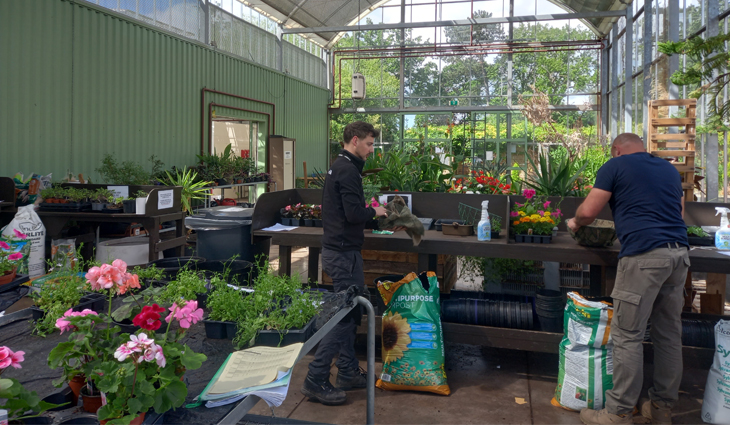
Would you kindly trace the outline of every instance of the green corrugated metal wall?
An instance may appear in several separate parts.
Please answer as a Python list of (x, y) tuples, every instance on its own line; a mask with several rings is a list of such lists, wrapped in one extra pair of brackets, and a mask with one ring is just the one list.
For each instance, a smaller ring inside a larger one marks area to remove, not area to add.
[[(113, 153), (120, 160), (134, 159), (148, 168), (147, 158), (154, 154), (165, 162), (165, 166), (193, 164), (200, 149), (201, 91), (203, 87), (276, 104), (276, 133), (297, 139), (297, 175), (302, 175), (302, 162), (307, 161), (308, 169), (326, 167), (326, 123), (328, 92), (318, 87), (216, 51), (195, 42), (181, 39), (138, 23), (133, 23), (108, 11), (82, 1), (56, 0), (1, 0), (0, 5), (0, 143), (0, 175), (53, 172), (56, 181), (68, 170), (96, 178), (95, 169), (105, 153)], [(273, 108), (264, 104), (208, 93), (205, 103), (211, 102), (271, 113)], [(205, 134), (206, 147), (208, 127), (206, 115)]]

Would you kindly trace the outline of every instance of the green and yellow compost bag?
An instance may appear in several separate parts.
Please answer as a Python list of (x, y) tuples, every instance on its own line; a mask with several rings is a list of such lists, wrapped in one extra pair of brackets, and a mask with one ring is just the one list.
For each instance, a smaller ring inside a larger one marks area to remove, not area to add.
[(564, 315), (564, 325), (565, 333), (559, 348), (559, 366), (558, 383), (551, 405), (578, 411), (584, 408), (599, 410), (604, 407), (606, 391), (612, 389), (613, 361), (613, 343), (610, 337), (613, 308), (612, 304), (587, 300), (574, 292), (569, 292)]
[(442, 330), (440, 319), (440, 296), (438, 280), (434, 272), (420, 274), (410, 273), (397, 282), (378, 281), (377, 286), (387, 308), (382, 320), (382, 348), (383, 370), (375, 386), (387, 390), (410, 390), (431, 392), (443, 395), (450, 395), (450, 389), (447, 383), (444, 362), (444, 348)]

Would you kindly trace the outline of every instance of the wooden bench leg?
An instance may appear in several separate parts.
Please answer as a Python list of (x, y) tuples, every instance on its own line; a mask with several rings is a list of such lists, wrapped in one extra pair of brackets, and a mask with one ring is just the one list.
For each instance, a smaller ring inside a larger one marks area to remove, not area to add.
[(292, 261), (291, 256), (292, 248), (291, 246), (279, 245), (279, 276), (287, 276), (291, 275), (291, 271)]

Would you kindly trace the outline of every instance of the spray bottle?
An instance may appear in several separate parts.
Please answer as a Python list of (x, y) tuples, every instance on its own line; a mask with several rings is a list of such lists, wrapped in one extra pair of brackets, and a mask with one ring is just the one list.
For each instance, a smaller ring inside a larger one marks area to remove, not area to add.
[(730, 213), (730, 209), (723, 207), (715, 207), (716, 211), (717, 209), (716, 216), (721, 213), (721, 220), (720, 229), (716, 232), (715, 239), (715, 244), (717, 249), (726, 250), (730, 250), (730, 225), (727, 214)]
[(478, 224), (477, 235), (479, 241), (491, 241), (491, 225), (488, 212), (488, 200), (484, 200), (482, 203), (482, 208), (481, 219)]

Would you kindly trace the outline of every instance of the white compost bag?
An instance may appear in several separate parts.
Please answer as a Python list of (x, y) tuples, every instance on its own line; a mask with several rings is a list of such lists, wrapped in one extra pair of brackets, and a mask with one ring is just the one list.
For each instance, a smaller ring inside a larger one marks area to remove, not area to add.
[(701, 414), (704, 422), (716, 424), (726, 424), (730, 423), (730, 321), (720, 320), (715, 326), (714, 330), (715, 342), (715, 352), (712, 366), (707, 377)]
[(613, 313), (613, 307), (610, 303), (589, 301), (574, 292), (569, 292), (564, 315), (564, 325), (565, 333), (559, 348), (560, 357), (558, 383), (551, 404), (571, 410), (580, 410), (584, 408), (599, 410), (604, 407), (606, 391), (612, 388), (613, 367), (612, 360), (613, 343), (610, 337), (610, 329)]
[(28, 261), (28, 272), (31, 278), (45, 274), (45, 240), (46, 230), (41, 220), (34, 210), (34, 205), (19, 207), (18, 211), (13, 219), (2, 231), (2, 236), (7, 237), (14, 237), (14, 229), (27, 235), (31, 245), (30, 253)]

